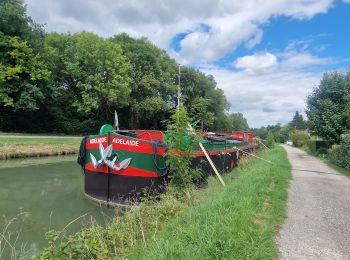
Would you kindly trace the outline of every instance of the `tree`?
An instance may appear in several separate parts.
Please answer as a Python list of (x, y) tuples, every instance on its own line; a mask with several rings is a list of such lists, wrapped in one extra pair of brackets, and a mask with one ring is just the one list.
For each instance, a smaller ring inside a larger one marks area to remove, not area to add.
[(11, 107), (15, 110), (27, 110), (31, 111), (39, 109), (39, 104), (45, 99), (44, 88), (49, 78), (50, 74), (39, 55), (34, 53), (32, 48), (28, 44), (28, 42), (22, 40), (18, 37), (9, 37), (1, 36), (0, 40), (2, 44), (7, 49), (1, 54), (0, 73), (0, 101), (1, 105)]
[(0, 28), (0, 107), (8, 107), (7, 112), (22, 110), (32, 111), (37, 110), (49, 91), (45, 90), (50, 74), (45, 65), (40, 54), (41, 48), (43, 44), (43, 33), (40, 26), (34, 23), (26, 13), (26, 9), (22, 0), (3, 0), (0, 5), (0, 15), (1, 19)]
[(295, 129), (293, 130), (304, 130), (305, 128), (305, 123), (303, 119), (303, 117), (300, 113), (299, 115), (299, 111), (296, 111), (294, 116), (291, 122), (291, 126)]
[(210, 104), (210, 99), (205, 98), (201, 97), (196, 97), (192, 104), (190, 108), (190, 115), (193, 120), (199, 120), (200, 122), (201, 128), (203, 132), (204, 128), (204, 125), (208, 126), (212, 126), (212, 125), (214, 121), (214, 113), (209, 111), (208, 112), (208, 107)]
[[(197, 106), (199, 101), (202, 103), (202, 114), (204, 119), (203, 122), (203, 128), (206, 130), (218, 130), (223, 131), (224, 129), (230, 131), (229, 126), (228, 117), (226, 113), (229, 107), (229, 104), (222, 90), (218, 88), (214, 78), (210, 75), (207, 75), (191, 68), (183, 67), (181, 70), (181, 103), (190, 111)], [(203, 106), (205, 99), (205, 110)], [(205, 118), (206, 114), (208, 118)]]
[(328, 73), (324, 74), (319, 86), (313, 90), (313, 92), (307, 97), (307, 108), (306, 113), (309, 119), (309, 126), (314, 133), (319, 136), (334, 143), (339, 142), (341, 134), (350, 131), (350, 73), (343, 74), (341, 73), (336, 72), (332, 73)]
[(77, 110), (80, 116), (87, 116), (96, 120), (93, 124), (97, 126), (104, 122), (112, 123), (114, 110), (120, 109), (128, 105), (131, 90), (129, 83), (130, 81), (128, 75), (129, 65), (119, 45), (103, 39), (92, 33), (83, 32), (72, 35), (68, 35), (53, 33), (49, 35), (46, 40), (47, 49), (50, 56), (50, 67), (54, 73), (53, 83), (59, 91), (59, 95), (65, 99), (66, 104)]
[(131, 79), (131, 85), (130, 104), (121, 114), (121, 119), (125, 127), (134, 129), (141, 128), (161, 128), (160, 122), (167, 118), (171, 115), (177, 91), (177, 86), (176, 81), (178, 74), (177, 72), (178, 68), (176, 62), (167, 55), (165, 51), (160, 49), (145, 38), (138, 39), (134, 39), (124, 33), (115, 36), (109, 40), (121, 46), (124, 54), (128, 59), (130, 64), (129, 78)]
[(18, 37), (22, 40), (27, 41), (30, 46), (35, 50), (39, 50), (43, 47), (44, 33), (42, 26), (34, 22), (31, 17), (27, 15), (25, 6), (23, 0), (1, 0), (0, 5), (0, 15), (1, 19), (0, 28), (0, 34), (4, 36), (11, 37)]
[(249, 130), (249, 126), (247, 122), (246, 118), (244, 118), (243, 114), (238, 112), (239, 113), (233, 113), (229, 115), (229, 117), (231, 121), (231, 130), (229, 131), (247, 131)]

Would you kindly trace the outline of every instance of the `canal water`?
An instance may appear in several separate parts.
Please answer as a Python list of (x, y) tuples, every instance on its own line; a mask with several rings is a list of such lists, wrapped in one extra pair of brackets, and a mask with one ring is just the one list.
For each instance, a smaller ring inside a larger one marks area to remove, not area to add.
[(83, 227), (88, 226), (93, 222), (103, 225), (109, 222), (116, 213), (113, 209), (108, 209), (94, 204), (85, 198), (84, 193), (84, 177), (80, 168), (76, 161), (76, 157), (70, 156), (65, 157), (26, 159), (21, 159), (4, 161), (0, 161), (0, 259), (9, 255), (8, 247), (1, 255), (1, 251), (6, 244), (4, 237), (19, 250), (26, 252), (26, 257), (38, 254), (47, 243), (44, 237), (45, 233), (51, 229), (60, 230), (64, 229), (63, 235), (68, 235), (74, 233)]

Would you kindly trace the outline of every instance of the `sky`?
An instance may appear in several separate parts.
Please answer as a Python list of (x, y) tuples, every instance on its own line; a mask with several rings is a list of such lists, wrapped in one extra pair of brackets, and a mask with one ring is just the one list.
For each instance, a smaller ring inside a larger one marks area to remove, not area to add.
[(250, 127), (256, 127), (289, 122), (297, 110), (305, 116), (306, 98), (319, 83), (324, 72), (343, 71), (350, 71), (350, 0), (247, 0), (243, 1), (225, 0), (62, 0), (25, 0), (29, 15), (37, 22), (43, 24), (46, 31), (69, 32), (91, 31), (103, 37), (110, 37), (121, 32), (125, 32), (134, 37), (146, 37), (159, 47), (165, 49), (179, 64), (192, 67), (214, 76), (219, 88), (223, 89), (227, 98), (231, 105), (230, 112), (241, 112), (247, 119)]

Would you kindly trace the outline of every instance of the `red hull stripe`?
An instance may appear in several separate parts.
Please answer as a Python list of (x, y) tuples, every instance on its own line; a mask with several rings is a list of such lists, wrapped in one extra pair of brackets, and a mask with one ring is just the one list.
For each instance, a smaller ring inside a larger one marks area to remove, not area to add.
[[(253, 148), (256, 146), (254, 145), (249, 145), (251, 146), (239, 147), (239, 149), (235, 148), (232, 149), (222, 150), (206, 151), (210, 154), (208, 155), (217, 155), (221, 153), (230, 153), (242, 150), (244, 151), (248, 149)], [(204, 156), (204, 153), (201, 151), (197, 151), (196, 153), (195, 151), (195, 155), (196, 157), (200, 156)]]
[[(127, 168), (123, 170), (117, 171), (111, 169), (111, 173), (125, 176), (130, 176), (149, 177), (159, 177), (157, 173), (136, 168), (129, 166)], [(94, 167), (91, 162), (85, 165), (85, 167), (86, 169), (93, 172), (99, 172), (108, 173), (108, 167), (105, 165), (98, 169), (94, 168)]]
[[(111, 140), (112, 146), (114, 150), (127, 151), (148, 154), (153, 154), (153, 148), (151, 144), (143, 142), (142, 141), (133, 139), (125, 138), (117, 136), (111, 136)], [(87, 140), (86, 145), (86, 149), (89, 150), (99, 149), (98, 139), (99, 141), (100, 139), (105, 149), (107, 146), (107, 141), (108, 137), (100, 137), (98, 138), (94, 138)], [(157, 154), (162, 156), (165, 152), (165, 148), (163, 147), (157, 147)]]

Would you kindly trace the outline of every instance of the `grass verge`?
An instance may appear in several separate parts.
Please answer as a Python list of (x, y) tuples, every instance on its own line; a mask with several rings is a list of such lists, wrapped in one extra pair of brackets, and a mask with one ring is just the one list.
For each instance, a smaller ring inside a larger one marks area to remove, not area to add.
[(211, 180), (208, 188), (201, 192), (200, 201), (196, 206), (190, 208), (179, 217), (173, 220), (149, 242), (149, 246), (145, 248), (138, 248), (131, 258), (140, 259), (270, 259), (277, 258), (277, 250), (275, 246), (274, 239), (276, 229), (285, 216), (285, 204), (287, 196), (286, 188), (291, 175), (291, 168), (287, 160), (285, 151), (279, 147), (262, 153), (262, 157), (276, 163), (271, 166), (262, 161), (253, 160), (237, 169), (230, 175), (225, 176), (226, 188), (222, 189), (216, 181)]
[(81, 139), (79, 138), (68, 138), (60, 137), (56, 138), (52, 137), (46, 138), (28, 138), (15, 137), (11, 138), (0, 138), (0, 159), (20, 158), (27, 157), (34, 157), (54, 155), (60, 155), (73, 154), (78, 152)]
[(251, 159), (243, 164), (232, 173), (225, 176), (226, 187), (222, 188), (215, 178), (210, 178), (206, 188), (198, 190), (189, 189), (180, 194), (172, 191), (162, 196), (161, 200), (155, 202), (147, 201), (140, 206), (134, 206), (122, 216), (116, 218), (105, 228), (97, 225), (86, 229), (66, 239), (62, 239), (59, 232), (51, 231), (47, 234), (49, 245), (38, 259), (108, 259), (117, 258), (140, 259), (244, 259), (270, 259), (277, 258), (277, 251), (274, 240), (276, 230), (285, 216), (285, 208), (288, 182), (291, 175), (291, 168), (284, 150), (280, 147), (260, 153), (263, 158), (274, 162), (273, 166), (257, 159)]

